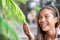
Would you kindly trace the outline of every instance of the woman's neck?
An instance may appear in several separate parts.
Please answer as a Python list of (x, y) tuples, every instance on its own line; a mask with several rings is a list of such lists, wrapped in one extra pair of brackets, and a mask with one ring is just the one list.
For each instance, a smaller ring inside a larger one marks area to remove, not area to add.
[(52, 29), (46, 32), (46, 40), (55, 40), (56, 32), (56, 30), (54, 29)]

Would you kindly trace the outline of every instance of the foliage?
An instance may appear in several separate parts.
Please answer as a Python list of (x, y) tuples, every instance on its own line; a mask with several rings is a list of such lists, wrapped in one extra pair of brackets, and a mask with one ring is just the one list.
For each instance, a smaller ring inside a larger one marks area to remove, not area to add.
[[(13, 28), (11, 28), (9, 24), (5, 21), (3, 17), (0, 16), (0, 34), (3, 34), (5, 36), (6, 40), (8, 40), (8, 35), (9, 33), (11, 38), (12, 37), (11, 39), (18, 40), (18, 37), (16, 33)], [(3, 38), (4, 40), (4, 37)]]
[[(7, 21), (4, 19), (4, 15), (7, 19), (11, 19), (11, 18), (19, 21), (19, 22), (26, 22), (25, 17), (22, 11), (21, 10), (18, 6), (13, 0), (2, 0), (0, 1), (0, 4), (2, 8), (2, 16), (0, 15), (0, 33), (1, 33), (1, 36), (3, 34), (3, 38), (4, 40), (8, 40), (8, 33), (10, 36), (9, 38), (10, 40), (19, 40), (19, 38), (14, 29), (7, 23)], [(2, 16), (3, 16), (3, 17)], [(5, 39), (4, 38), (5, 38)]]
[(17, 3), (20, 3), (27, 4), (25, 3), (29, 0), (13, 0)]
[(7, 2), (2, 2), (3, 7), (6, 13), (5, 12), (7, 18), (8, 16), (8, 19), (13, 18), (16, 20), (17, 17), (17, 20), (21, 22), (26, 21), (25, 18), (24, 14), (23, 13), (19, 7), (18, 7), (14, 1), (10, 0), (4, 0)]
[(40, 6), (36, 6), (35, 9), (38, 13), (39, 12), (41, 8)]

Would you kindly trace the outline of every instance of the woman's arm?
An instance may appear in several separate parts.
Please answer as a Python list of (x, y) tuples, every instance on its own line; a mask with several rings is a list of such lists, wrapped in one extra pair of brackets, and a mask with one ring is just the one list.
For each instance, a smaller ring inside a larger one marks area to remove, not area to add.
[(31, 31), (30, 30), (30, 29), (27, 23), (24, 23), (23, 26), (24, 33), (26, 34), (29, 39), (30, 40), (34, 40), (34, 37)]

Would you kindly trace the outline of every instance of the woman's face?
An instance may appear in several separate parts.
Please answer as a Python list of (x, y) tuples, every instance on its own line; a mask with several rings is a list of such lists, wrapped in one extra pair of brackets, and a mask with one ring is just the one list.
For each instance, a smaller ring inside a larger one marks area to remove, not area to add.
[(57, 17), (54, 17), (53, 12), (52, 10), (48, 9), (44, 9), (40, 12), (39, 17), (39, 21), (38, 19), (39, 24), (43, 31), (48, 31), (52, 29), (53, 28), (55, 28), (55, 24), (57, 21)]

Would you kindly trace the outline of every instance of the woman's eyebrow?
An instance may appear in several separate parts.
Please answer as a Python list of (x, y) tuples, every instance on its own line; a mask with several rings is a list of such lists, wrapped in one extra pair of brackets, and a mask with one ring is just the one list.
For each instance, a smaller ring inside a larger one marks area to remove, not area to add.
[(49, 14), (44, 14), (47, 15)]

